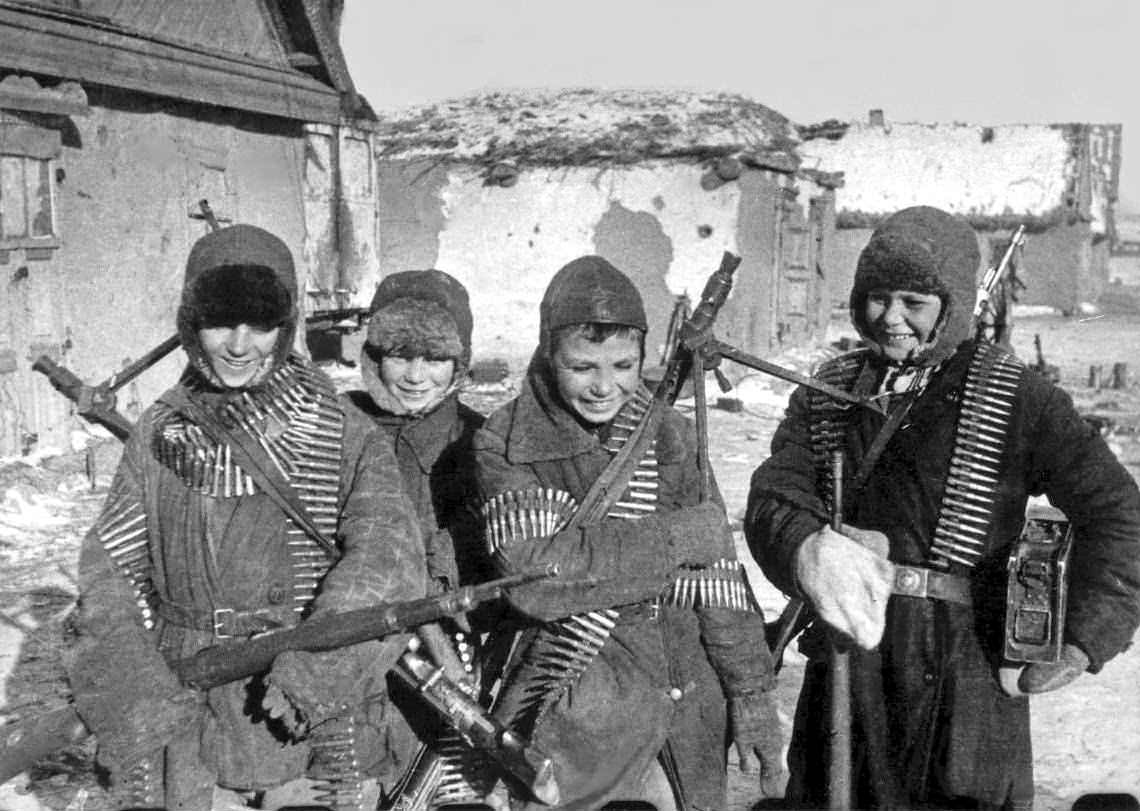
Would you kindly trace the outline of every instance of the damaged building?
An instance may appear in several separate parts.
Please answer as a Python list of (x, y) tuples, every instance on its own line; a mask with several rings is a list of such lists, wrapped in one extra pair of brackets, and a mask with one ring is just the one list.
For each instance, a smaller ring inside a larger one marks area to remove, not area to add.
[(1026, 287), (1019, 295), (1020, 304), (1048, 306), (1072, 314), (1084, 303), (1096, 303), (1109, 282), (1109, 255), (1115, 236), (1122, 125), (1093, 123), (980, 125), (957, 123), (901, 123), (888, 121), (881, 110), (873, 110), (866, 121), (847, 122), (831, 121), (800, 128), (804, 166), (824, 171), (843, 171), (845, 184), (837, 191), (836, 238), (829, 247), (828, 264), (837, 271), (828, 278), (833, 301), (845, 303), (858, 255), (876, 225), (888, 214), (907, 206), (927, 203), (964, 216), (978, 233), (983, 266), (999, 260), (1017, 226), (1026, 225), (1027, 238), (1019, 274)]
[(582, 254), (601, 254), (629, 274), (643, 293), (652, 327), (647, 346), (650, 362), (657, 362), (677, 296), (695, 301), (726, 250), (742, 256), (733, 293), (718, 322), (719, 337), (746, 350), (765, 353), (820, 337), (827, 318), (824, 253), (833, 233), (835, 175), (801, 170), (796, 128), (780, 113), (741, 96), (676, 92), (569, 90), (560, 92), (483, 94), (382, 117), (377, 137), (380, 219), (379, 275), (411, 268), (437, 267), (454, 275), (470, 289), (475, 320), (474, 353), (483, 359), (501, 360), (517, 371), (524, 367), (538, 335), (538, 304), (549, 280), (560, 266)]
[(368, 109), (354, 91), (339, 48), (336, 3), (301, 0), (73, 0), (66, 2), (0, 0), (0, 315), (0, 456), (67, 446), (77, 409), (114, 393), (119, 411), (130, 420), (176, 379), (185, 358), (179, 350), (164, 356), (155, 366), (124, 385), (91, 391), (77, 407), (31, 367), (40, 357), (64, 367), (91, 385), (106, 380), (172, 336), (185, 259), (192, 243), (209, 229), (202, 200), (221, 223), (248, 223), (272, 229), (293, 249), (306, 288), (306, 310), (336, 307), (350, 296), (345, 282), (374, 264), (376, 222)]

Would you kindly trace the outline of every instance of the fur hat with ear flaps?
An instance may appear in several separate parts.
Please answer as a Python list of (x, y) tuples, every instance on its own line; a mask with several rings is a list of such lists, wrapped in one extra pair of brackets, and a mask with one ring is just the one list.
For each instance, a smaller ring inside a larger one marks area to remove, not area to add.
[(272, 359), (266, 371), (256, 376), (254, 386), (281, 364), (291, 351), (297, 320), (297, 283), (293, 258), (289, 249), (282, 240), (265, 230), (252, 225), (234, 225), (205, 235), (194, 244), (188, 257), (177, 324), (181, 341), (194, 369), (214, 385), (220, 385), (200, 344), (197, 333), (202, 328), (235, 326), (242, 324), (268, 329), (280, 329)]
[(398, 272), (385, 277), (378, 287), (371, 303), (367, 335), (361, 358), (362, 378), (372, 399), (382, 408), (393, 413), (401, 413), (401, 407), (392, 397), (380, 378), (380, 359), (385, 356), (422, 357), (433, 359), (454, 359), (455, 365), (451, 391), (465, 378), (470, 361), (473, 320), (467, 290), (457, 279), (439, 270), (429, 269)]
[(867, 295), (874, 290), (903, 290), (939, 296), (942, 302), (942, 310), (932, 343), (913, 362), (919, 365), (935, 365), (951, 355), (963, 341), (971, 336), (980, 254), (974, 231), (964, 220), (934, 207), (916, 206), (900, 210), (886, 219), (874, 232), (859, 257), (850, 298), (851, 318), (860, 335), (875, 347), (865, 315)]

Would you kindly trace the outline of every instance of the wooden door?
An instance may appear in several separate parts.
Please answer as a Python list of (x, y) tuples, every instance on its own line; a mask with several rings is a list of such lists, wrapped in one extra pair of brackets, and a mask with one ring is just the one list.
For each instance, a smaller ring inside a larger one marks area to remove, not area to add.
[[(817, 225), (804, 215), (803, 207), (796, 201), (798, 190), (792, 184), (780, 188), (776, 203), (777, 248), (775, 255), (772, 332), (770, 338), (771, 348), (775, 350), (804, 343), (815, 335), (817, 323), (816, 314), (820, 288), (817, 271), (819, 250)], [(811, 215), (822, 218), (822, 212), (818, 213), (813, 209)]]

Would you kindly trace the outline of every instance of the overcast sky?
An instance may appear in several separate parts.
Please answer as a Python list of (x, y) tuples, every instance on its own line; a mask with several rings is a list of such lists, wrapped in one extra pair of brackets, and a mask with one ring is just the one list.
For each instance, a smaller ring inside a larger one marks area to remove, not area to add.
[(351, 0), (346, 0), (342, 41), (355, 82), (377, 110), (395, 109), (493, 89), (581, 87), (614, 88), (678, 88), (742, 93), (801, 123), (864, 117), (870, 108), (882, 108), (888, 120), (987, 124), (1069, 122), (1123, 123), (1124, 127), (1121, 195), (1132, 210), (1140, 207), (1140, 0), (713, 0)]

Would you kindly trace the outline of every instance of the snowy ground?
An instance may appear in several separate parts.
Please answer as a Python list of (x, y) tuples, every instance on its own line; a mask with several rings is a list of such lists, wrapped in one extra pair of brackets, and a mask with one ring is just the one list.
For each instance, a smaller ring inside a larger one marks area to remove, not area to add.
[[(66, 617), (74, 601), (76, 556), (79, 538), (95, 517), (110, 480), (118, 445), (110, 440), (97, 446), (90, 459), (82, 455), (0, 463), (0, 696), (0, 721), (27, 717), (68, 700), (58, 657), (66, 644)], [(1140, 649), (1134, 646), (1096, 676), (1085, 676), (1065, 691), (1033, 698), (1038, 798), (1036, 810), (1068, 809), (1080, 795), (1095, 792), (1127, 792), (1140, 798)], [(1089, 365), (1136, 361), (1140, 376), (1140, 318), (1110, 317), (1083, 320), (1036, 316), (1018, 321), (1014, 348), (1031, 363), (1034, 359), (1033, 335), (1040, 334), (1047, 361), (1061, 367), (1062, 382), (1084, 410), (1111, 421), (1110, 444), (1135, 477), (1140, 473), (1140, 388), (1088, 390)], [(759, 375), (746, 378), (731, 395), (745, 401), (743, 413), (713, 409), (710, 415), (711, 457), (732, 518), (738, 520), (743, 512), (749, 475), (766, 454), (790, 386)], [(91, 773), (91, 741), (48, 759), (31, 772), (0, 786), (0, 811), (102, 811), (108, 806)], [(802, 659), (790, 650), (779, 682), (780, 714), (787, 735), (802, 672)], [(775, 617), (785, 600), (754, 568), (751, 576), (765, 611)], [(756, 798), (746, 779), (732, 772), (732, 810), (751, 808)], [(824, 351), (812, 349), (770, 359), (804, 372)], [(503, 395), (487, 392), (470, 397), (474, 406), (482, 408)]]

